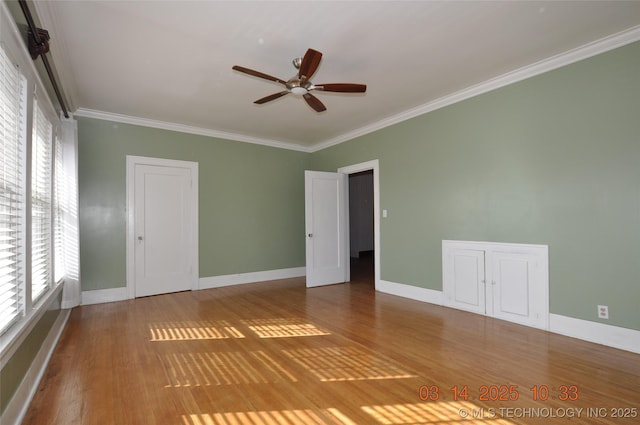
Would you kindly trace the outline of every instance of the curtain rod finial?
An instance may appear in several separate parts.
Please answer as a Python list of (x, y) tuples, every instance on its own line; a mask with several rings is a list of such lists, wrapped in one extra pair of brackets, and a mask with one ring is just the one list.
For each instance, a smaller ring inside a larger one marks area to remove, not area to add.
[(30, 30), (29, 29), (28, 37), (29, 51), (33, 60), (35, 60), (42, 54), (49, 52), (49, 43), (50, 37), (48, 31), (40, 28), (36, 28), (37, 35)]

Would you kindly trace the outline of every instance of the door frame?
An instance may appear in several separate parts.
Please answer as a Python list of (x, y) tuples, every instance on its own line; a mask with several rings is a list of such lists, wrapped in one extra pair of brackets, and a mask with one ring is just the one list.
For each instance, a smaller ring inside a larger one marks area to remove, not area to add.
[(186, 168), (191, 171), (192, 181), (192, 203), (190, 222), (192, 235), (190, 255), (192, 259), (194, 275), (191, 285), (191, 291), (199, 288), (199, 251), (198, 232), (199, 226), (198, 222), (199, 212), (198, 201), (199, 197), (198, 184), (198, 162), (149, 157), (126, 155), (126, 283), (127, 299), (135, 299), (135, 175), (135, 166), (140, 165), (148, 165), (152, 166)]
[[(379, 173), (379, 159), (372, 160), (339, 168), (336, 172), (348, 175), (358, 173), (365, 171), (373, 171), (373, 199), (374, 221), (374, 282), (375, 290), (378, 291), (380, 287), (380, 274), (381, 270), (380, 263), (380, 196)], [(345, 258), (347, 270), (347, 275), (350, 279), (350, 250), (346, 248)], [(346, 222), (349, 223), (348, 208), (346, 210)], [(350, 238), (348, 233), (349, 227), (347, 225), (347, 237), (350, 242)], [(349, 195), (347, 191), (347, 200)], [(347, 190), (348, 192), (348, 183)]]

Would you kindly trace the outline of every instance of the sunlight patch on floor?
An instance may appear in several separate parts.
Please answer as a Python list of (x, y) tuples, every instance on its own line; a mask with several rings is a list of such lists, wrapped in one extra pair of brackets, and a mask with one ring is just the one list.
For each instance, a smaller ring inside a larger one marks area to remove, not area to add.
[(178, 353), (167, 355), (162, 358), (162, 365), (169, 383), (166, 387), (185, 387), (275, 383), (286, 381), (291, 383), (298, 380), (276, 361), (263, 351), (247, 352), (210, 352)]
[(260, 319), (242, 320), (242, 323), (254, 332), (261, 338), (301, 337), (302, 336), (315, 336), (330, 335), (331, 333), (313, 324), (297, 318), (276, 318), (274, 319)]
[(497, 417), (497, 411), (477, 406), (470, 402), (432, 402), (366, 406), (361, 409), (371, 416), (378, 423), (384, 425), (452, 425), (456, 424), (467, 425), (513, 425), (513, 422)]
[(306, 369), (323, 382), (337, 381), (410, 378), (418, 376), (405, 370), (397, 363), (383, 356), (354, 347), (329, 347), (325, 348), (312, 348), (306, 349), (284, 350), (284, 354)]
[(343, 414), (337, 409), (332, 408), (316, 411), (307, 409), (303, 410), (294, 410), (235, 412), (183, 415), (183, 420), (182, 425), (358, 425)]
[(244, 335), (227, 321), (182, 321), (153, 323), (149, 324), (149, 328), (151, 335), (150, 341), (204, 340), (213, 339), (244, 338)]

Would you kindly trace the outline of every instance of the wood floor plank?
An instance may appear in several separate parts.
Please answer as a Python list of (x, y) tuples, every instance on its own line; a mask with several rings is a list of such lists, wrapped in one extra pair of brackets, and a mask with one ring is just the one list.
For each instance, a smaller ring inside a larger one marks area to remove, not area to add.
[[(563, 424), (570, 420), (588, 424), (628, 425), (640, 423), (640, 355), (485, 317), (374, 292), (369, 274), (355, 275), (350, 284), (307, 289), (302, 278), (158, 296), (114, 303), (75, 308), (22, 424), (109, 424), (250, 425), (457, 424), (502, 425), (519, 424)], [(513, 400), (495, 400), (505, 395)], [(457, 401), (451, 388), (457, 387)]]

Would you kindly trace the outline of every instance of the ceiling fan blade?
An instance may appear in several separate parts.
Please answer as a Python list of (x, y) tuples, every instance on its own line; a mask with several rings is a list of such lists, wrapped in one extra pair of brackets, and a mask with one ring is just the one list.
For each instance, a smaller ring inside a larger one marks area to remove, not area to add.
[(280, 83), (284, 85), (287, 83), (283, 80), (264, 73), (247, 68), (235, 65), (232, 69), (249, 75), (257, 77), (276, 82)]
[(319, 90), (330, 92), (360, 93), (366, 92), (366, 85), (362, 84), (344, 83), (331, 83), (329, 84), (320, 84), (314, 85), (314, 89)]
[(322, 53), (312, 49), (308, 49), (303, 58), (300, 66), (298, 75), (300, 80), (309, 80), (313, 75), (317, 69), (319, 65), (322, 58)]
[(310, 94), (311, 93), (307, 93), (303, 95), (303, 96), (306, 101), (312, 108), (318, 112), (321, 112), (326, 110), (326, 108), (322, 102), (316, 97)]
[(287, 94), (289, 94), (289, 91), (283, 91), (278, 93), (277, 93), (264, 97), (253, 102), (254, 103), (259, 104), (263, 104), (281, 97)]

